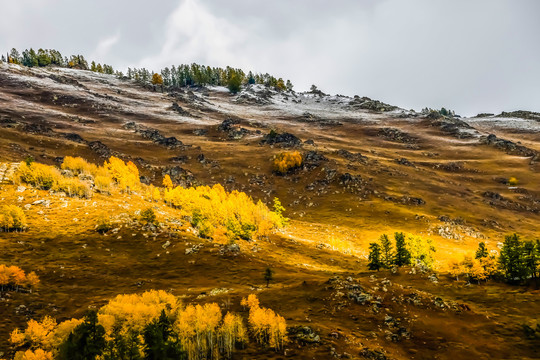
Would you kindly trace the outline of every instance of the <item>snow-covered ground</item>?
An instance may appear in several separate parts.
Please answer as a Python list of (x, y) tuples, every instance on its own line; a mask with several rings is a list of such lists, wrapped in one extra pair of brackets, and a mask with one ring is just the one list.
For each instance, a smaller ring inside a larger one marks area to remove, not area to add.
[(511, 130), (517, 130), (531, 132), (540, 132), (540, 122), (535, 120), (530, 119), (514, 118), (500, 117), (492, 116), (494, 117), (465, 118), (463, 120), (471, 125), (471, 126), (476, 127), (482, 130), (496, 129)]

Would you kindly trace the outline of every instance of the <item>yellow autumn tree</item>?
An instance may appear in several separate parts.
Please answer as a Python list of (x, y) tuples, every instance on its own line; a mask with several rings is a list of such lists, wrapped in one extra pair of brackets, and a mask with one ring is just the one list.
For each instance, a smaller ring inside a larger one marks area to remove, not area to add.
[(277, 351), (283, 349), (284, 344), (288, 341), (286, 334), (286, 322), (284, 318), (268, 308), (260, 307), (257, 297), (252, 294), (247, 299), (243, 299), (241, 303), (243, 306), (247, 305), (250, 307), (249, 314), (249, 323), (254, 336), (259, 343), (269, 346)]
[(53, 318), (46, 316), (39, 322), (33, 319), (28, 321), (26, 329), (22, 333), (18, 328), (13, 331), (10, 336), (10, 341), (13, 345), (18, 347), (23, 346), (28, 346), (34, 349), (39, 348), (43, 348), (47, 349), (51, 348), (53, 344), (54, 330), (56, 326), (56, 322)]
[(212, 187), (206, 186), (188, 188), (178, 187), (166, 190), (163, 197), (166, 203), (176, 208), (185, 216), (191, 218), (191, 225), (198, 229), (200, 237), (212, 237), (215, 232), (226, 233), (229, 239), (243, 239), (248, 240), (255, 236), (267, 235), (273, 230), (282, 226), (282, 218), (278, 213), (270, 211), (267, 206), (260, 201), (256, 203), (245, 193), (236, 191), (228, 192), (221, 185), (217, 184)]
[(119, 189), (128, 193), (138, 190), (140, 187), (140, 182), (139, 173), (138, 169), (134, 163), (130, 161), (127, 164), (119, 158), (113, 156), (110, 157), (108, 162), (105, 162), (104, 167), (109, 172), (110, 176), (116, 183)]
[(139, 294), (135, 294), (119, 295), (110, 301), (98, 311), (98, 317), (99, 321), (104, 327), (107, 333), (110, 334), (114, 325), (118, 324), (122, 326), (123, 331), (133, 330), (140, 333), (146, 325), (155, 319), (158, 318), (162, 310), (166, 310), (166, 314), (175, 314), (180, 306), (180, 301), (173, 295), (161, 290), (152, 290)]
[(22, 230), (26, 228), (27, 224), (27, 220), (23, 210), (19, 207), (15, 205), (2, 205), (0, 208), (0, 227), (5, 231), (18, 230)]
[(227, 358), (231, 358), (236, 344), (238, 343), (242, 344), (247, 342), (247, 332), (244, 325), (242, 318), (238, 315), (233, 313), (228, 313), (224, 316), (222, 324), (218, 331), (219, 335), (219, 344), (221, 352), (225, 354)]
[(155, 73), (152, 75), (152, 79), (151, 81), (153, 85), (163, 85), (163, 79), (161, 75), (157, 73)]
[(33, 272), (28, 273), (26, 277), (25, 285), (29, 286), (30, 292), (36, 288), (40, 282), (40, 280), (36, 273), (32, 271)]
[(52, 352), (46, 351), (42, 349), (38, 349), (34, 350), (27, 350), (23, 352), (21, 351), (16, 353), (14, 359), (15, 360), (53, 360), (53, 356)]
[(168, 189), (171, 189), (173, 187), (173, 183), (169, 175), (167, 174), (166, 174), (163, 179), (163, 186)]

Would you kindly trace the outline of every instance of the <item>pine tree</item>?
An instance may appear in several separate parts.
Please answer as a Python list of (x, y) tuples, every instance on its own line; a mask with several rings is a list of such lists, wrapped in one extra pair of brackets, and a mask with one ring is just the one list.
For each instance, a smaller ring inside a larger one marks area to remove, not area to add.
[(274, 271), (269, 267), (267, 267), (264, 273), (264, 279), (266, 282), (266, 286), (268, 289), (270, 281), (274, 280), (273, 279), (273, 275)]
[(411, 255), (409, 251), (406, 247), (405, 237), (403, 233), (400, 233), (396, 232), (394, 236), (396, 244), (396, 248), (395, 263), (398, 266), (410, 265), (411, 259)]
[(170, 360), (185, 359), (185, 355), (181, 350), (180, 344), (173, 330), (171, 321), (163, 309), (159, 318), (146, 326), (143, 333), (145, 347), (144, 348), (144, 360)]
[(229, 91), (233, 94), (235, 94), (239, 92), (241, 88), (241, 80), (238, 76), (234, 75), (233, 75), (229, 81), (228, 83), (228, 87)]
[(90, 311), (86, 316), (83, 323), (76, 327), (61, 346), (59, 351), (58, 358), (62, 360), (92, 360), (101, 355), (106, 346), (105, 335), (105, 331), (102, 325), (98, 324), (98, 320), (96, 311)]
[(517, 234), (507, 235), (500, 253), (499, 262), (501, 269), (504, 273), (506, 278), (509, 282), (515, 282), (517, 279), (522, 280), (525, 276), (526, 269), (524, 265), (522, 245)]
[(394, 264), (394, 254), (391, 242), (386, 234), (382, 234), (379, 240), (380, 241), (381, 257), (381, 263), (382, 267), (389, 268)]
[(527, 273), (530, 276), (536, 281), (538, 274), (538, 267), (540, 263), (540, 252), (538, 246), (540, 246), (540, 240), (536, 240), (536, 243), (532, 241), (528, 241), (524, 242), (523, 247), (524, 266), (526, 267)]
[(488, 256), (488, 252), (486, 246), (484, 242), (480, 242), (478, 245), (478, 248), (475, 255), (475, 259), (480, 259), (485, 258)]
[(293, 85), (291, 81), (289, 80), (287, 80), (286, 83), (286, 87), (287, 91), (292, 91), (293, 89)]
[(380, 271), (378, 270), (382, 267), (380, 256), (381, 258), (381, 252), (380, 245), (376, 243), (370, 243), (370, 252), (368, 258), (368, 266), (369, 270), (375, 270)]

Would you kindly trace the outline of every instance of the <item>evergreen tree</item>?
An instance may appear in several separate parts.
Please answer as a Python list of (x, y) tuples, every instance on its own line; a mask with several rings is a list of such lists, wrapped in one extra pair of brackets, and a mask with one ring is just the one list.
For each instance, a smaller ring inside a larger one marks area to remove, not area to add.
[(391, 242), (386, 234), (382, 234), (379, 240), (381, 252), (381, 263), (382, 267), (389, 268), (393, 265), (394, 261), (394, 255), (393, 248)]
[(255, 77), (254, 76), (252, 72), (250, 70), (247, 77), (248, 79), (248, 84), (252, 85), (256, 83)]
[(288, 81), (287, 79), (286, 84), (287, 91), (292, 91), (293, 89), (293, 85), (291, 81), (289, 79)]
[(370, 243), (370, 252), (368, 258), (368, 266), (369, 270), (375, 270), (379, 271), (382, 265), (380, 257), (381, 257), (381, 251), (380, 246), (378, 243), (372, 242), (374, 243)]
[(19, 52), (14, 48), (12, 48), (11, 51), (8, 56), (8, 61), (9, 63), (20, 64), (22, 59)]
[(103, 360), (110, 360), (122, 359), (131, 360), (141, 360), (142, 358), (139, 351), (139, 347), (141, 344), (138, 333), (129, 329), (126, 335), (122, 335), (122, 327), (120, 324), (116, 324), (113, 328), (111, 336), (111, 340), (107, 342), (106, 349), (103, 354)]
[(486, 246), (484, 242), (480, 242), (478, 245), (478, 248), (475, 255), (475, 259), (480, 259), (485, 258), (488, 256), (488, 252)]
[(268, 289), (270, 281), (274, 280), (273, 279), (273, 275), (274, 271), (269, 267), (267, 267), (264, 273), (264, 279), (266, 282), (266, 286)]
[(23, 51), (23, 54), (22, 65), (30, 67), (34, 67), (39, 65), (38, 64), (37, 56), (34, 50), (31, 48), (32, 49)]
[(103, 326), (99, 325), (96, 311), (90, 311), (85, 317), (84, 322), (76, 327), (66, 340), (60, 347), (58, 359), (63, 360), (92, 360), (101, 355), (106, 346), (105, 337), (105, 331)]
[(536, 240), (536, 243), (532, 241), (528, 241), (524, 242), (523, 247), (524, 266), (525, 266), (527, 271), (527, 275), (532, 277), (535, 281), (538, 277), (538, 269), (540, 262), (540, 240)]
[(145, 347), (144, 348), (144, 360), (172, 360), (185, 359), (186, 357), (182, 350), (176, 334), (174, 332), (172, 326), (172, 322), (166, 314), (164, 310), (162, 310), (160, 317), (146, 326), (143, 333)]
[(47, 66), (51, 64), (51, 59), (48, 53), (49, 52), (45, 50), (40, 48), (38, 51), (37, 56), (38, 65), (41, 67), (43, 67)]
[(396, 246), (395, 265), (400, 266), (409, 265), (411, 261), (411, 255), (409, 251), (406, 247), (405, 237), (403, 233), (400, 233), (396, 232), (394, 236), (396, 244)]
[(526, 270), (524, 263), (522, 245), (517, 234), (507, 235), (500, 253), (499, 262), (501, 269), (504, 273), (506, 278), (509, 282), (514, 282), (519, 279), (522, 280), (525, 276)]
[(233, 75), (229, 81), (228, 83), (228, 87), (229, 91), (233, 94), (235, 94), (239, 92), (241, 88), (241, 80), (238, 76), (234, 75)]

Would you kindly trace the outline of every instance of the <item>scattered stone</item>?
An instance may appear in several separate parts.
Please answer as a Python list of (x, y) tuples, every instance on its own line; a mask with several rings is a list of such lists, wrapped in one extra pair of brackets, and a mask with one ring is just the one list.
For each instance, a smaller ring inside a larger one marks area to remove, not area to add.
[(296, 339), (299, 343), (304, 344), (315, 344), (320, 343), (320, 337), (311, 327), (307, 326), (296, 326), (294, 327), (290, 327), (287, 329), (288, 333), (291, 337)]
[(170, 109), (174, 111), (183, 116), (187, 116), (190, 117), (192, 116), (189, 112), (185, 110), (180, 106), (179, 106), (177, 102), (173, 102), (171, 107)]
[(368, 159), (367, 157), (359, 153), (353, 153), (349, 151), (343, 149), (339, 149), (336, 153), (340, 156), (352, 162), (357, 162), (366, 164)]

